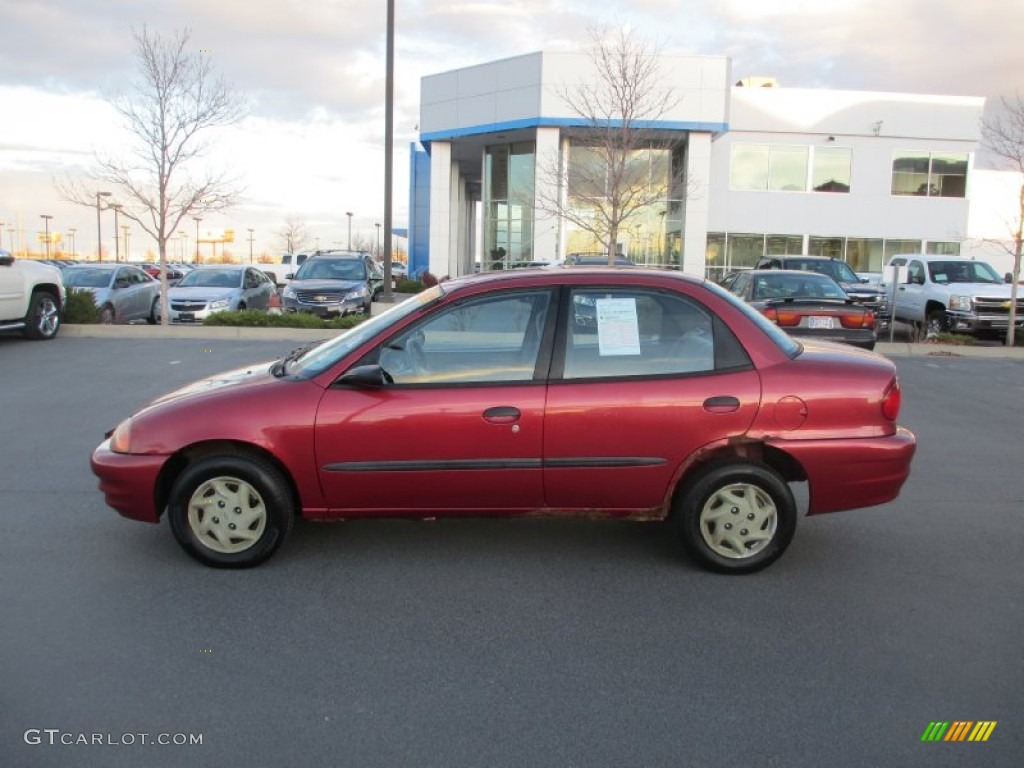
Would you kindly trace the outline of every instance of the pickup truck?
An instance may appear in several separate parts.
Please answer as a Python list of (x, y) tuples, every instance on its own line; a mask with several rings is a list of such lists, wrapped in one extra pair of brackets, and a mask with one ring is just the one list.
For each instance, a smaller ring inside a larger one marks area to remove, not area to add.
[[(1005, 334), (1008, 326), (1012, 287), (986, 262), (959, 257), (934, 254), (902, 254), (889, 258), (888, 267), (907, 267), (906, 281), (897, 285), (893, 312), (896, 319), (913, 324), (929, 338), (943, 332), (962, 332), (977, 336)], [(1016, 326), (1024, 328), (1024, 299), (1018, 292)]]
[(58, 332), (62, 318), (66, 295), (59, 270), (52, 266), (28, 260), (16, 260), (10, 252), (0, 250), (0, 331), (19, 330), (29, 339), (46, 340), (54, 338)]

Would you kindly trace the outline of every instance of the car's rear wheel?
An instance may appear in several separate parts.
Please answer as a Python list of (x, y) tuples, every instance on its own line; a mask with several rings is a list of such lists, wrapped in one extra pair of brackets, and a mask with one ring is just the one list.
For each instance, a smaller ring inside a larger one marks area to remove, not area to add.
[(24, 334), (26, 338), (34, 340), (48, 340), (53, 338), (57, 335), (60, 325), (60, 310), (52, 294), (42, 291), (37, 291), (32, 296), (25, 319)]
[(108, 304), (104, 304), (100, 310), (100, 322), (103, 324), (113, 324), (115, 320), (115, 311), (112, 305)]
[(717, 463), (699, 471), (677, 494), (673, 510), (674, 523), (687, 552), (704, 567), (718, 572), (739, 574), (753, 572), (766, 567), (779, 558), (787, 548), (795, 532), (797, 512), (792, 492), (782, 476), (768, 466), (751, 462)]
[(225, 568), (244, 568), (260, 564), (274, 553), (291, 530), (295, 513), (295, 506), (287, 482), (278, 469), (264, 459), (243, 454), (224, 454), (202, 459), (188, 466), (174, 482), (168, 502), (168, 515), (174, 536), (189, 555), (206, 565)]

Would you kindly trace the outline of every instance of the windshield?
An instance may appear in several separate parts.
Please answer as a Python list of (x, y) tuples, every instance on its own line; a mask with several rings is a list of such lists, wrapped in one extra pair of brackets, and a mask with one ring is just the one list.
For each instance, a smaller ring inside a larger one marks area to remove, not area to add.
[(202, 268), (194, 270), (186, 275), (178, 282), (176, 287), (201, 287), (234, 288), (241, 286), (242, 270), (234, 269)]
[(64, 284), (69, 287), (97, 288), (109, 286), (111, 279), (114, 270), (95, 268), (85, 268), (83, 269), (68, 269), (64, 272), (63, 279)]
[(940, 262), (930, 262), (928, 266), (931, 279), (934, 283), (1002, 283), (1005, 281), (987, 263), (974, 261), (942, 261)]
[(435, 286), (417, 294), (328, 341), (312, 348), (288, 366), (286, 373), (310, 377), (318, 375), (377, 334), (391, 325), (396, 323), (443, 297), (444, 293), (440, 286)]
[(333, 280), (366, 280), (366, 268), (362, 259), (313, 259), (305, 262), (295, 275), (294, 280), (326, 279)]
[(782, 329), (748, 304), (723, 288), (707, 280), (705, 284), (709, 290), (725, 299), (745, 315), (761, 330), (789, 357), (795, 357), (801, 350), (800, 345)]
[(859, 279), (854, 271), (844, 262), (836, 260), (812, 259), (803, 260), (797, 259), (786, 259), (786, 268), (800, 270), (811, 271), (826, 275), (839, 282), (858, 283)]

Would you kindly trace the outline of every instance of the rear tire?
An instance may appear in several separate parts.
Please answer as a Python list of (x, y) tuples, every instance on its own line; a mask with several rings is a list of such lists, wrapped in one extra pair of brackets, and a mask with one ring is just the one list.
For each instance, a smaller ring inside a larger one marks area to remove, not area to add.
[(701, 470), (680, 489), (673, 504), (673, 521), (684, 548), (704, 568), (722, 573), (743, 574), (758, 571), (770, 565), (785, 552), (795, 532), (797, 511), (792, 492), (780, 474), (768, 466), (751, 462), (738, 461), (711, 465)]
[(55, 338), (59, 330), (61, 321), (60, 310), (58, 305), (52, 294), (44, 291), (38, 291), (32, 294), (27, 313), (24, 320), (25, 326), (23, 333), (26, 338), (33, 340), (49, 340)]

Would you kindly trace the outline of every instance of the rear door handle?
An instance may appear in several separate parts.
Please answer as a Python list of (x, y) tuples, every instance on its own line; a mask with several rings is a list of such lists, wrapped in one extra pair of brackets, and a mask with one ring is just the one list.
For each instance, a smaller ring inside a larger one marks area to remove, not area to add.
[(703, 403), (703, 406), (706, 411), (713, 413), (726, 413), (733, 412), (739, 409), (740, 402), (738, 398), (731, 396), (717, 396), (706, 399)]
[(517, 408), (509, 406), (498, 406), (486, 409), (483, 413), (484, 420), (490, 423), (499, 424), (508, 424), (516, 422), (520, 419), (521, 413)]

